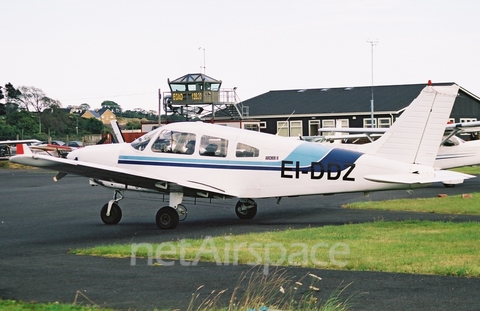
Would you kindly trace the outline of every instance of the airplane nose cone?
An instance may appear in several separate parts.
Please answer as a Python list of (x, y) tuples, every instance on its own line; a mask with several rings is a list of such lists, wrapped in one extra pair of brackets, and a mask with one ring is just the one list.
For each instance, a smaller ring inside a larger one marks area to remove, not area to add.
[(96, 145), (88, 146), (74, 150), (67, 155), (67, 159), (85, 162), (102, 165), (117, 165), (118, 159), (121, 149), (125, 147), (125, 144), (106, 144), (104, 145)]
[(68, 159), (74, 160), (78, 160), (78, 156), (80, 152), (80, 149), (75, 149), (68, 153), (69, 154), (65, 157)]

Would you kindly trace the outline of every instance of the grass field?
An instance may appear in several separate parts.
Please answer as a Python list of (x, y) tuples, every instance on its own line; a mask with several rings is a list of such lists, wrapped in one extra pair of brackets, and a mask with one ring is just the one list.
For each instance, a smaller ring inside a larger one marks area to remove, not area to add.
[(312, 228), (240, 235), (232, 235), (192, 240), (186, 240), (156, 244), (137, 244), (97, 246), (93, 248), (72, 250), (73, 254), (115, 257), (137, 257), (151, 258), (157, 265), (169, 265), (173, 259), (180, 260), (188, 266), (200, 261), (216, 262), (218, 264), (240, 264), (294, 266), (317, 268), (365, 271), (374, 271), (480, 277), (480, 223), (476, 222), (459, 223), (447, 222), (416, 221), (396, 222), (378, 221), (370, 223)]
[(344, 208), (362, 209), (373, 210), (391, 210), (417, 212), (421, 212), (447, 214), (480, 215), (480, 195), (479, 191), (474, 193), (469, 193), (470, 197), (463, 198), (462, 195), (459, 195), (443, 197), (412, 199), (398, 199), (383, 201), (375, 201), (355, 202), (341, 206)]
[[(372, 223), (354, 224), (262, 233), (254, 233), (243, 235), (228, 235), (209, 239), (185, 240), (152, 245), (148, 244), (105, 245), (87, 249), (72, 250), (74, 254), (117, 257), (145, 257), (162, 264), (174, 259), (186, 262), (210, 261), (219, 264), (272, 264), (276, 265), (366, 271), (375, 271), (480, 277), (480, 222), (457, 223), (453, 222), (423, 221), (412, 221), (396, 222), (378, 221)], [(460, 196), (424, 199), (409, 199), (355, 203), (344, 206), (352, 208), (399, 210), (453, 214), (468, 214), (479, 215), (480, 205), (478, 200), (480, 193), (473, 193), (471, 199)]]

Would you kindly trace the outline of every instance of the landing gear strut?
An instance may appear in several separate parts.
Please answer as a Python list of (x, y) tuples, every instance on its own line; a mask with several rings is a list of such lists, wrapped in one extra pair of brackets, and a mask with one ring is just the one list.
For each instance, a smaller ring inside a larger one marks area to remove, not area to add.
[(257, 204), (254, 200), (250, 199), (242, 199), (237, 202), (237, 203), (235, 207), (235, 211), (237, 216), (241, 219), (253, 219), (255, 216), (257, 212)]

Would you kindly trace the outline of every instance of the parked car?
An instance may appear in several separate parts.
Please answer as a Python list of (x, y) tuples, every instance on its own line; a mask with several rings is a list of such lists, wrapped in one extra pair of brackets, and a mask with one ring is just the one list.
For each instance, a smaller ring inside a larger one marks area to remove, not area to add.
[(65, 142), (58, 140), (52, 140), (51, 143), (53, 145), (64, 146), (66, 145)]
[(67, 146), (72, 147), (70, 148), (75, 149), (83, 147), (83, 143), (80, 141), (69, 141), (67, 144)]

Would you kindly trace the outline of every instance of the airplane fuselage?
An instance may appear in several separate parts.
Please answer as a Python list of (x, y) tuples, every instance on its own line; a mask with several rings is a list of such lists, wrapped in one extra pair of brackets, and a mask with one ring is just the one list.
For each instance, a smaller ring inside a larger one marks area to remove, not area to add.
[[(392, 184), (380, 183), (367, 180), (363, 177), (372, 172), (376, 174), (409, 174), (415, 170), (428, 171), (432, 168), (378, 158), (359, 152), (334, 148), (318, 144), (293, 140), (283, 137), (249, 131), (240, 131), (221, 126), (205, 126), (196, 123), (173, 124), (156, 131), (144, 146), (135, 148), (136, 144), (119, 144), (108, 146), (92, 146), (73, 151), (69, 154), (68, 159), (140, 172), (153, 176), (171, 176), (175, 182), (186, 185), (193, 182), (204, 191), (220, 194), (224, 193), (238, 197), (256, 198), (289, 196), (392, 189)], [(192, 154), (187, 154), (175, 144), (181, 144), (181, 136), (196, 137), (197, 147)], [(177, 136), (177, 142), (174, 137), (168, 145), (178, 149), (156, 150), (155, 145), (166, 131), (173, 133), (173, 137)], [(221, 146), (215, 154), (206, 155), (200, 144), (203, 140), (205, 146), (217, 141)], [(397, 188), (411, 188), (412, 185), (398, 184)], [(163, 187), (156, 187), (160, 192)]]

